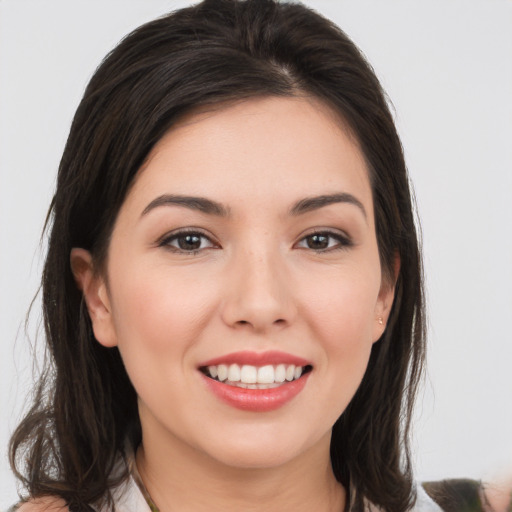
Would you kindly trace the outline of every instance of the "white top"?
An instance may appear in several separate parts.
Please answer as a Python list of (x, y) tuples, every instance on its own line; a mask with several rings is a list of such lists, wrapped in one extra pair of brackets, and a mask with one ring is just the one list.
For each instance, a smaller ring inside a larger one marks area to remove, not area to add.
[[(122, 484), (113, 492), (113, 496), (116, 512), (152, 512), (141, 490), (132, 476), (129, 479)], [(410, 512), (443, 512), (441, 508), (431, 499), (419, 483), (416, 487), (417, 497), (416, 504)], [(378, 512), (379, 508), (369, 504), (367, 512)]]
[(151, 512), (150, 508), (139, 487), (131, 475), (128, 480), (115, 489), (113, 496), (116, 512)]

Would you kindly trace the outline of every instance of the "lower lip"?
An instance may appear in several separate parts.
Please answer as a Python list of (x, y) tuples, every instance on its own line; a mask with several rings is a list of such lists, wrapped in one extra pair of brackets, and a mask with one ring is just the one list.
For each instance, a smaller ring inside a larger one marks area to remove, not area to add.
[(256, 412), (264, 412), (276, 410), (283, 406), (290, 401), (302, 391), (311, 373), (307, 373), (296, 380), (284, 383), (278, 387), (267, 389), (250, 389), (242, 388), (226, 384), (203, 375), (209, 388), (216, 396), (229, 405), (242, 410)]

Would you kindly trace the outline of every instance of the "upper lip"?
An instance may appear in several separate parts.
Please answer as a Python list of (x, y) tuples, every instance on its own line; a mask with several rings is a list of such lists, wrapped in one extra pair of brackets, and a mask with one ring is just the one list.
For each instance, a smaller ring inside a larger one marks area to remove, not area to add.
[(258, 352), (246, 351), (242, 351), (234, 352), (208, 360), (199, 364), (199, 367), (214, 366), (222, 364), (231, 364), (259, 366), (283, 364), (288, 364), (298, 366), (304, 366), (311, 365), (311, 363), (305, 359), (288, 353), (273, 350), (273, 351)]

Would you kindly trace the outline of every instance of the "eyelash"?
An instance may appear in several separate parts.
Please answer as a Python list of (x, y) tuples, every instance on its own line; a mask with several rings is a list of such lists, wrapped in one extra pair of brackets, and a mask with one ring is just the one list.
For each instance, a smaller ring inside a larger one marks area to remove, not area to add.
[[(191, 229), (192, 230), (181, 230), (163, 238), (158, 245), (161, 247), (165, 247), (175, 252), (185, 254), (195, 255), (206, 249), (215, 248), (219, 248), (219, 245), (214, 243), (210, 237), (199, 231)], [(337, 232), (326, 230), (311, 232), (300, 239), (297, 245), (303, 243), (307, 244), (307, 240), (316, 237), (324, 238), (337, 241), (335, 245), (331, 247), (329, 240), (327, 247), (318, 249), (310, 247), (299, 247), (302, 249), (308, 249), (318, 253), (322, 253), (346, 249), (352, 246), (353, 244), (350, 238)], [(182, 239), (189, 236), (208, 241), (211, 245), (207, 247), (201, 247), (189, 250), (171, 245), (173, 241), (179, 244), (179, 240)]]
[(327, 230), (313, 231), (300, 239), (299, 244), (305, 242), (313, 237), (322, 237), (333, 240), (337, 242), (334, 246), (329, 246), (330, 242), (328, 242), (328, 247), (320, 249), (316, 249), (311, 247), (302, 247), (302, 248), (311, 250), (317, 253), (322, 253), (346, 249), (352, 246), (353, 244), (349, 237), (338, 232), (331, 231)]
[[(174, 252), (185, 254), (195, 255), (199, 253), (203, 250), (208, 248), (218, 248), (219, 246), (212, 241), (210, 237), (207, 236), (203, 233), (197, 230), (192, 229), (188, 230), (181, 230), (163, 238), (158, 245), (169, 249)], [(203, 240), (207, 240), (211, 245), (208, 247), (199, 248), (190, 250), (185, 249), (171, 245), (171, 243), (175, 241), (179, 243), (178, 241), (188, 236), (196, 237)]]

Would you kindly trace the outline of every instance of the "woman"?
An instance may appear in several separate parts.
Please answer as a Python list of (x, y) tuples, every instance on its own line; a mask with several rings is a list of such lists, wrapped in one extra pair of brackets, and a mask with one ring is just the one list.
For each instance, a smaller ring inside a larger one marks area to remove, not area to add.
[[(42, 380), (32, 409), (12, 437), (12, 463), (33, 499), (20, 510), (40, 510), (52, 504), (75, 510), (204, 510), (284, 509), (361, 510), (367, 505), (390, 511), (440, 509), (412, 480), (407, 439), (411, 410), (424, 358), (424, 321), (420, 259), (401, 145), (378, 80), (352, 43), (326, 20), (300, 6), (261, 1), (236, 2), (212, 0), (149, 23), (131, 34), (109, 55), (92, 78), (74, 119), (59, 171), (57, 189), (50, 211), (50, 240), (43, 278), (44, 321), (53, 364)], [(477, 502), (481, 500), (479, 489), (469, 484)]]

